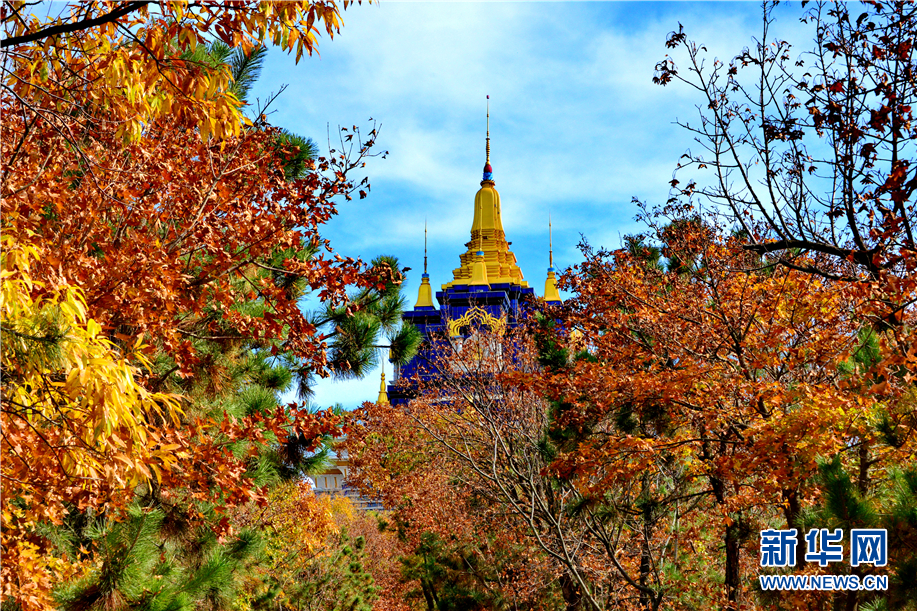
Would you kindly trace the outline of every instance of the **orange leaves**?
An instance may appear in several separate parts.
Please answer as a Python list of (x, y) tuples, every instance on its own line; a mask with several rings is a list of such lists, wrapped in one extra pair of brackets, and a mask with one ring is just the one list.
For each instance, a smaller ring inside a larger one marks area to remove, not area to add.
[[(227, 70), (202, 70), (182, 53), (205, 43), (213, 33), (230, 46), (249, 49), (267, 37), (286, 50), (297, 49), (297, 59), (305, 52), (311, 54), (317, 43), (314, 21), (323, 21), (329, 36), (340, 29), (338, 7), (332, 2), (287, 2), (277, 5), (249, 1), (229, 4), (206, 1), (192, 8), (181, 2), (162, 3), (158, 14), (152, 14), (144, 3), (122, 4), (106, 1), (74, 6), (70, 16), (61, 15), (46, 23), (21, 7), (3, 12), (2, 19), (8, 40), (4, 46), (13, 50), (10, 67), (5, 69), (5, 79), (20, 98), (35, 103), (51, 116), (65, 116), (73, 109), (84, 108), (88, 102), (105, 109), (108, 121), (116, 122), (118, 137), (137, 142), (145, 125), (168, 115), (197, 128), (204, 141), (212, 136), (219, 139), (238, 136), (244, 123), (240, 103), (229, 91), (230, 80)], [(42, 35), (52, 24), (63, 31), (55, 35)], [(96, 27), (90, 27), (93, 20), (103, 21)], [(79, 80), (73, 81), (71, 74), (80, 74)], [(34, 33), (38, 40), (25, 40)], [(82, 50), (75, 56), (72, 49)]]
[[(148, 138), (113, 155), (121, 146), (115, 133), (98, 132), (83, 143), (82, 155), (94, 162), (92, 174), (73, 180), (39, 158), (20, 155), (7, 169), (3, 214), (8, 222), (19, 219), (6, 230), (43, 249), (39, 275), (56, 274), (83, 287), (92, 315), (105, 329), (127, 324), (128, 334), (148, 333), (176, 346), (187, 337), (218, 337), (233, 335), (202, 314), (204, 302), (227, 309), (254, 289), (273, 306), (266, 315), (232, 315), (240, 333), (265, 339), (278, 338), (290, 328), (299, 332), (294, 341), (297, 353), (320, 364), (313, 333), (297, 306), (280, 285), (252, 285), (247, 281), (253, 262), (280, 248), (299, 249), (318, 238), (318, 227), (332, 216), (336, 206), (330, 199), (332, 182), (314, 174), (292, 184), (263, 155), (271, 133), (251, 131), (222, 151), (203, 142), (173, 121), (166, 120), (146, 127)], [(320, 257), (309, 260), (290, 259), (279, 264), (288, 275), (306, 278), (325, 300), (343, 299), (347, 285), (372, 281), (361, 277), (361, 262), (345, 259), (334, 263)], [(52, 160), (68, 167), (67, 146), (51, 127), (33, 127), (22, 150), (30, 150), (41, 142), (54, 142)], [(25, 134), (26, 125), (10, 120), (4, 133), (4, 146), (15, 147), (16, 138)], [(185, 350), (174, 350), (181, 363), (193, 363), (193, 354)], [(55, 205), (50, 216), (47, 202), (67, 201), (66, 205)]]
[[(736, 239), (720, 238), (694, 221), (676, 221), (656, 233), (667, 261), (655, 260), (649, 248), (603, 253), (585, 252), (587, 260), (563, 280), (577, 293), (562, 316), (564, 329), (575, 330), (587, 354), (563, 367), (543, 372), (535, 384), (563, 410), (555, 425), (567, 440), (549, 470), (597, 498), (617, 498), (640, 481), (656, 510), (684, 524), (701, 564), (684, 561), (680, 571), (709, 573), (709, 562), (726, 576), (706, 577), (696, 586), (709, 599), (751, 600), (737, 576), (743, 563), (754, 564), (753, 553), (746, 557), (735, 534), (763, 523), (796, 526), (801, 512), (815, 502), (819, 493), (814, 484), (821, 458), (838, 455), (854, 463), (867, 456), (878, 465), (892, 465), (914, 454), (898, 436), (876, 430), (896, 430), (909, 408), (900, 376), (890, 375), (880, 355), (895, 353), (893, 335), (875, 336), (869, 323), (877, 284), (840, 283), (776, 265), (745, 251)], [(693, 499), (687, 509), (680, 505), (679, 497)], [(800, 255), (795, 263), (804, 268), (808, 262)], [(893, 448), (882, 439), (896, 440)]]
[[(71, 286), (50, 286), (31, 278), (39, 250), (3, 236), (2, 294), (3, 356), (2, 453), (2, 513), (4, 565), (19, 567), (15, 572), (3, 571), (3, 594), (14, 597), (30, 608), (48, 608), (51, 604), (47, 584), (32, 593), (28, 584), (42, 584), (65, 575), (69, 563), (56, 561), (46, 564), (32, 562), (35, 553), (50, 554), (45, 542), (34, 534), (35, 527), (42, 522), (60, 523), (68, 505), (97, 507), (107, 503), (116, 505), (138, 485), (154, 477), (158, 481), (189, 453), (183, 443), (163, 444), (159, 430), (147, 428), (151, 419), (176, 424), (181, 412), (174, 396), (150, 392), (140, 384), (140, 371), (127, 363), (123, 355), (101, 334), (101, 327), (87, 315), (87, 305), (80, 290)], [(136, 363), (146, 366), (139, 340), (131, 350)]]
[[(673, 438), (654, 425), (642, 434), (667, 449), (681, 437), (700, 449), (706, 439), (730, 440), (726, 448), (743, 447), (759, 425), (771, 425), (777, 416), (794, 411), (823, 392), (833, 395), (833, 382), (839, 375), (835, 367), (855, 345), (857, 329), (840, 286), (827, 287), (818, 279), (791, 271), (741, 272), (743, 252), (737, 247), (713, 241), (703, 246), (703, 268), (665, 273), (618, 252), (613, 262), (591, 259), (583, 267), (584, 276), (572, 278), (573, 287), (581, 292), (569, 324), (592, 334), (598, 327), (605, 331), (587, 339), (600, 363), (582, 362), (568, 392), (574, 392), (580, 377), (602, 376), (588, 400), (606, 405), (608, 410), (628, 400), (644, 423), (657, 402), (666, 415), (666, 428), (679, 432)], [(676, 237), (669, 245), (670, 251), (683, 250), (684, 240)], [(740, 466), (730, 457), (730, 469)]]

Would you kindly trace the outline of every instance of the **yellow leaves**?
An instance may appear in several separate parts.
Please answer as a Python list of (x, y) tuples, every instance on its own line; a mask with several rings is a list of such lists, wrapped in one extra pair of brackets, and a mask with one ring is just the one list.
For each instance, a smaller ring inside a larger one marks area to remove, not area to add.
[(130, 486), (149, 476), (144, 462), (162, 462), (157, 452), (146, 446), (148, 419), (157, 416), (176, 420), (181, 411), (175, 396), (146, 391), (136, 380), (137, 370), (123, 358), (113, 344), (102, 336), (102, 328), (96, 321), (86, 318), (86, 305), (81, 292), (74, 287), (68, 286), (33, 297), (35, 289), (45, 288), (29, 278), (30, 261), (38, 257), (36, 250), (17, 245), (8, 235), (3, 237), (2, 322), (6, 337), (2, 359), (6, 375), (3, 411), (4, 419), (20, 420), (36, 431), (49, 430), (57, 440), (56, 447), (34, 447), (31, 452), (55, 452), (65, 476), (81, 481), (84, 488), (92, 489), (98, 473), (105, 472), (110, 458), (126, 452), (133, 459), (123, 462), (124, 468), (107, 471), (114, 480)]
[(184, 15), (185, 3), (178, 1), (169, 3), (169, 7), (172, 12), (176, 22), (182, 22)]
[[(255, 3), (249, 2), (191, 8), (184, 2), (172, 2), (161, 7), (163, 14), (147, 19), (145, 9), (122, 17), (117, 21), (17, 45), (6, 82), (15, 93), (33, 104), (82, 105), (85, 97), (111, 112), (107, 120), (124, 123), (117, 132), (127, 141), (138, 141), (144, 125), (173, 113), (187, 118), (199, 129), (204, 139), (232, 137), (238, 134), (244, 122), (239, 103), (229, 93), (230, 80), (228, 74), (209, 75), (194, 66), (181, 54), (213, 39), (214, 32), (232, 46), (248, 49), (268, 38), (288, 51), (297, 46), (297, 60), (305, 50), (311, 53), (316, 43), (310, 23), (316, 16), (324, 21), (329, 34), (340, 26), (337, 5), (332, 2)], [(20, 35), (45, 29), (52, 22), (31, 16), (26, 26), (10, 13), (4, 23), (8, 33), (11, 29)], [(75, 12), (71, 19), (90, 19), (109, 10), (103, 5), (92, 5)], [(92, 83), (89, 89), (74, 84), (71, 74), (80, 74), (82, 83)], [(308, 14), (310, 28), (300, 25)], [(60, 26), (69, 22), (64, 19), (58, 19)]]
[[(48, 549), (34, 546), (34, 526), (41, 522), (61, 523), (65, 505), (105, 504), (153, 476), (160, 482), (165, 472), (173, 469), (186, 452), (176, 443), (158, 445), (158, 434), (149, 422), (164, 419), (176, 422), (181, 411), (176, 396), (150, 392), (137, 381), (138, 371), (105, 336), (101, 325), (87, 317), (87, 306), (81, 290), (70, 285), (33, 281), (30, 267), (41, 258), (37, 248), (17, 243), (9, 234), (3, 234), (0, 270), (0, 316), (4, 337), (2, 359), (4, 389), (2, 398), (3, 458), (0, 467), (3, 489), (2, 503), (3, 593), (16, 598), (25, 608), (52, 609), (50, 581), (62, 582), (71, 563), (53, 558)], [(135, 360), (145, 367), (147, 363), (140, 353), (144, 345), (137, 340), (133, 346)]]
[(213, 124), (212, 119), (208, 118), (199, 125), (201, 139), (205, 141), (209, 139), (213, 131)]
[[(291, 29), (287, 37), (285, 47), (286, 49), (291, 50), (297, 42), (299, 38), (299, 31), (295, 29)], [(301, 54), (301, 53), (297, 53), (297, 62)]]
[(307, 559), (327, 552), (331, 540), (341, 533), (340, 525), (353, 519), (354, 509), (350, 500), (344, 496), (328, 497), (317, 497), (306, 482), (288, 482), (272, 488), (268, 501), (269, 513), (263, 517), (266, 521), (266, 542), (273, 565), (270, 570), (283, 570), (297, 559)]

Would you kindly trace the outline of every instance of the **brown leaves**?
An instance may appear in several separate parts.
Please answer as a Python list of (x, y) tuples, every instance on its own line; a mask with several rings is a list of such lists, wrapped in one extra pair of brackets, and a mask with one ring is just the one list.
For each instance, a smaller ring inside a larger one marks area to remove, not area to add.
[[(325, 434), (339, 433), (341, 420), (331, 413), (310, 414), (296, 405), (239, 417), (203, 412), (187, 398), (179, 421), (176, 401), (159, 388), (207, 389), (208, 400), (229, 392), (227, 367), (213, 353), (244, 349), (282, 352), (313, 373), (323, 373), (327, 359), (321, 336), (299, 307), (298, 279), (305, 278), (323, 301), (343, 302), (348, 286), (372, 287), (379, 279), (358, 261), (311, 255), (311, 245), (323, 243), (318, 229), (337, 212), (333, 195), (354, 190), (346, 174), (361, 164), (375, 138), (339, 158), (317, 160), (317, 170), (289, 182), (281, 169), (289, 151), (275, 145), (275, 131), (268, 126), (250, 127), (241, 115), (226, 66), (208, 67), (185, 53), (215, 36), (245, 49), (267, 36), (300, 53), (313, 51), (321, 21), (330, 35), (341, 25), (335, 3), (163, 3), (158, 12), (112, 2), (90, 2), (45, 23), (19, 3), (4, 3), (1, 16), (8, 36), (42, 35), (5, 46), (3, 67), (2, 204), (4, 247), (4, 326), (22, 334), (24, 343), (3, 341), (3, 594), (23, 604), (50, 605), (49, 574), (65, 579), (69, 564), (51, 559), (48, 542), (36, 534), (36, 523), (59, 523), (66, 507), (102, 507), (114, 520), (138, 487), (150, 483), (163, 498), (192, 508), (199, 502), (218, 509), (266, 498), (249, 473), (251, 454), (298, 434), (306, 451)], [(8, 291), (7, 255), (20, 251), (34, 253), (34, 261), (19, 291)], [(217, 518), (211, 525), (224, 536), (232, 524)], [(63, 341), (64, 362), (53, 349), (53, 341)], [(6, 311), (14, 303), (25, 304), (15, 316)], [(71, 327), (61, 334), (32, 331)], [(17, 574), (5, 570), (12, 562), (22, 568)], [(155, 374), (144, 367), (155, 358)]]
[[(296, 48), (297, 60), (306, 52), (311, 55), (317, 44), (316, 20), (322, 22), (329, 37), (339, 30), (341, 23), (338, 6), (327, 2), (287, 2), (273, 6), (247, 0), (239, 3), (203, 2), (190, 7), (182, 3), (162, 3), (154, 14), (144, 2), (121, 4), (107, 0), (73, 7), (70, 16), (59, 15), (49, 24), (21, 7), (5, 9), (2, 18), (7, 37), (3, 43), (14, 64), (4, 69), (14, 92), (48, 119), (58, 120), (68, 116), (68, 108), (77, 110), (76, 116), (86, 111), (86, 102), (106, 109), (107, 120), (119, 122), (117, 133), (126, 140), (137, 141), (147, 123), (169, 116), (198, 129), (201, 139), (238, 136), (247, 121), (240, 111), (241, 104), (229, 91), (229, 73), (226, 69), (208, 70), (184, 56), (182, 51), (208, 42), (214, 34), (232, 47), (250, 48), (266, 38), (289, 52)], [(83, 84), (94, 83), (87, 90)]]
[[(278, 248), (301, 248), (316, 238), (318, 227), (332, 216), (336, 206), (328, 199), (337, 181), (314, 176), (289, 184), (266, 163), (262, 151), (271, 134), (251, 131), (222, 153), (170, 122), (147, 128), (155, 142), (154, 155), (144, 154), (146, 142), (130, 146), (119, 158), (109, 161), (107, 151), (119, 144), (100, 138), (84, 146), (83, 155), (99, 158), (92, 177), (82, 180), (76, 189), (46, 169), (37, 176), (41, 183), (30, 192), (4, 198), (4, 214), (24, 220), (13, 230), (34, 232), (32, 240), (44, 245), (46, 274), (55, 268), (64, 281), (84, 286), (92, 315), (106, 327), (130, 329), (132, 333), (149, 333), (166, 340), (182, 364), (194, 359), (181, 335), (220, 336), (228, 334), (204, 316), (204, 303), (226, 307), (232, 320), (248, 337), (278, 338), (285, 325), (307, 330), (303, 316), (278, 286), (252, 286), (246, 280), (246, 266)], [(309, 260), (288, 259), (283, 265), (285, 272), (307, 278), (324, 300), (342, 300), (346, 286), (360, 281), (360, 263), (352, 260), (329, 261), (321, 257)], [(253, 319), (231, 311), (232, 304), (253, 288), (272, 304), (274, 311)], [(35, 166), (24, 162), (10, 166), (6, 184), (10, 194), (34, 179)], [(297, 352), (305, 358), (316, 352), (308, 333), (297, 339)], [(65, 192), (69, 203), (47, 219), (45, 202), (59, 198)], [(29, 137), (54, 141), (53, 130), (33, 130)], [(112, 191), (122, 196), (100, 207)]]
[[(801, 505), (812, 504), (819, 494), (812, 481), (821, 457), (839, 455), (852, 462), (858, 461), (851, 448), (866, 446), (876, 464), (894, 464), (915, 450), (881, 445), (871, 423), (885, 410), (899, 418), (910, 412), (907, 387), (879, 361), (852, 369), (850, 363), (861, 359), (872, 306), (869, 302), (870, 285), (831, 282), (749, 256), (738, 240), (717, 237), (696, 222), (676, 221), (656, 231), (663, 253), (672, 258), (667, 270), (644, 249), (587, 254), (586, 261), (564, 279), (577, 294), (563, 319), (564, 327), (581, 332), (590, 357), (571, 363), (569, 369), (545, 374), (541, 386), (568, 411), (557, 426), (576, 433), (577, 442), (558, 455), (551, 468), (562, 478), (573, 478), (597, 495), (612, 494), (647, 477), (681, 478), (682, 494), (692, 496), (699, 514), (679, 513), (679, 519), (706, 533), (691, 539), (694, 546), (715, 537), (729, 546), (730, 528), (795, 520)], [(738, 568), (739, 556), (725, 560), (709, 547), (710, 561)], [(877, 341), (883, 355), (895, 354), (894, 342), (887, 336)], [(787, 494), (799, 499), (793, 514), (784, 503)], [(915, 288), (897, 283), (898, 299)], [(653, 498), (664, 508), (667, 499), (660, 489)]]

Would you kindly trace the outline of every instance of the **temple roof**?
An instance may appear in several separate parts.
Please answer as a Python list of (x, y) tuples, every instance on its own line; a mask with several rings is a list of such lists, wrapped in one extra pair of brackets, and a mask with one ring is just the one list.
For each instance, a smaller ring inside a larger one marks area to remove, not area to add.
[(451, 287), (470, 284), (474, 275), (474, 266), (479, 253), (483, 253), (488, 284), (512, 284), (528, 287), (515, 256), (510, 250), (502, 224), (500, 196), (496, 189), (489, 157), (490, 150), (489, 135), (489, 111), (486, 145), (486, 159), (480, 188), (475, 197), (474, 204), (474, 213), (471, 231), (471, 239), (466, 245), (467, 251), (460, 255), (461, 266), (453, 270), (454, 280), (443, 285), (443, 290)]

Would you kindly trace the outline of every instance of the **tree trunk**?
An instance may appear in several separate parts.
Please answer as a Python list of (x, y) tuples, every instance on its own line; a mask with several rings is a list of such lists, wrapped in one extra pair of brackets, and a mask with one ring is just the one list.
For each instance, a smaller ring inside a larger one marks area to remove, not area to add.
[(566, 606), (567, 611), (580, 611), (582, 608), (582, 596), (579, 590), (578, 584), (567, 573), (562, 573), (559, 579), (563, 598)]
[(726, 552), (725, 583), (730, 609), (737, 609), (740, 589), (740, 542), (739, 523), (735, 522), (726, 528), (725, 543)]
[(783, 489), (782, 494), (784, 505), (784, 513), (788, 530), (789, 529), (797, 528), (797, 540), (795, 554), (795, 568), (801, 569), (804, 563), (804, 535), (802, 526), (799, 519), (801, 511), (798, 495), (798, 491), (794, 489)]
[[(642, 546), (640, 566), (640, 580), (639, 582), (642, 587), (647, 587), (650, 570), (650, 552), (648, 547), (648, 543), (644, 539)], [(649, 594), (645, 591), (641, 590), (640, 595), (640, 604), (643, 609), (651, 609), (651, 602)]]
[[(724, 543), (726, 553), (724, 583), (729, 604), (729, 609), (737, 609), (740, 589), (740, 540), (739, 523), (737, 519), (726, 528)], [(721, 478), (711, 476), (709, 479), (714, 496), (718, 504), (725, 504), (725, 485)]]

